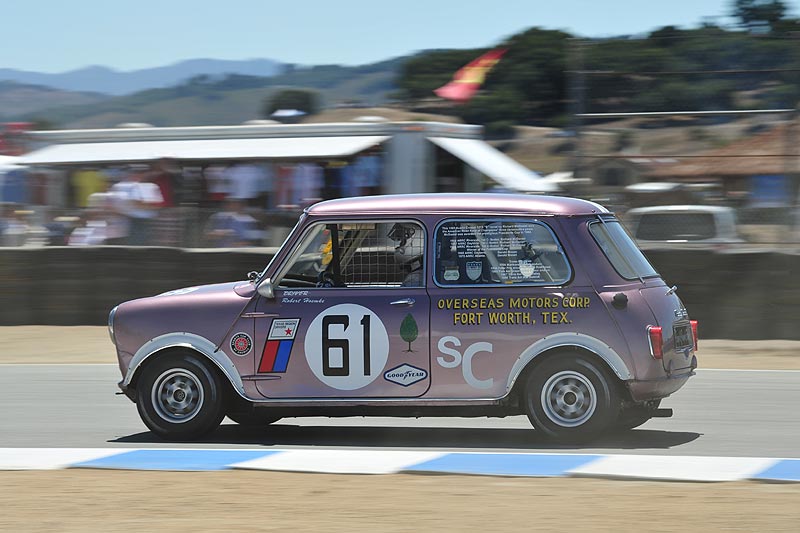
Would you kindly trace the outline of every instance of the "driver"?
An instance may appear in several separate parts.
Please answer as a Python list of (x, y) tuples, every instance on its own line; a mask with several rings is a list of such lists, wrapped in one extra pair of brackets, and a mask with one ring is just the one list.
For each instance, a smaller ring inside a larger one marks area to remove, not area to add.
[(405, 287), (419, 287), (423, 286), (423, 266), (421, 244), (415, 245), (414, 240), (416, 229), (413, 224), (397, 223), (392, 226), (387, 236), (396, 243), (394, 254), (396, 263), (404, 274), (404, 278), (401, 285)]

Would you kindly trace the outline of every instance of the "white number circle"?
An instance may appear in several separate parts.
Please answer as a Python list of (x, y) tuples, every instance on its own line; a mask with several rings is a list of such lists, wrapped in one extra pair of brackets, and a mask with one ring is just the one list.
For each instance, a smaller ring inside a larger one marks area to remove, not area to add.
[(309, 367), (317, 378), (330, 387), (340, 390), (356, 390), (368, 385), (381, 375), (388, 359), (389, 341), (385, 327), (379, 317), (368, 308), (355, 304), (341, 304), (332, 306), (315, 317), (308, 329), (304, 342), (305, 354)]

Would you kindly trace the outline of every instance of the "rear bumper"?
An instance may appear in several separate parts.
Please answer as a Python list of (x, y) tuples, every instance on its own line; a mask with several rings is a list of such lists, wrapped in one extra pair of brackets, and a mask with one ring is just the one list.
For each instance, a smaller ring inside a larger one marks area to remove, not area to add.
[(682, 387), (691, 376), (695, 375), (694, 369), (687, 369), (686, 373), (676, 374), (661, 379), (647, 380), (634, 380), (626, 382), (633, 400), (637, 402), (648, 400), (659, 399), (666, 397), (673, 393)]

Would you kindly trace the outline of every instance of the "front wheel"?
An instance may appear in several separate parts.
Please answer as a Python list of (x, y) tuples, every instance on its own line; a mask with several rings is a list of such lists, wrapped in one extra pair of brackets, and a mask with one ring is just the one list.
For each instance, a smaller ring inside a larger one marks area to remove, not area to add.
[(532, 425), (549, 439), (564, 442), (586, 442), (613, 426), (619, 413), (620, 399), (613, 380), (600, 364), (582, 354), (570, 353), (552, 356), (535, 367), (528, 375), (524, 396), (526, 412)]
[(137, 408), (142, 419), (149, 429), (164, 439), (185, 440), (195, 439), (212, 431), (218, 426), (224, 416), (223, 401), (223, 386), (216, 372), (209, 368), (199, 357), (189, 353), (159, 357), (146, 367), (137, 383)]

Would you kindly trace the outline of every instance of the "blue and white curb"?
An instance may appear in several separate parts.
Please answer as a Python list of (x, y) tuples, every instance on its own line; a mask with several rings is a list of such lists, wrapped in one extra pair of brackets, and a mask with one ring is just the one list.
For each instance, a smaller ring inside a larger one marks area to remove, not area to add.
[(296, 449), (285, 450), (223, 449), (0, 448), (0, 470), (40, 470), (76, 468), (166, 471), (208, 471), (237, 469), (342, 474), (432, 473), (529, 477), (589, 477), (709, 482), (747, 480), (800, 482), (800, 459), (640, 455), (608, 455), (521, 453), (482, 453), (388, 450), (338, 449), (334, 450)]

